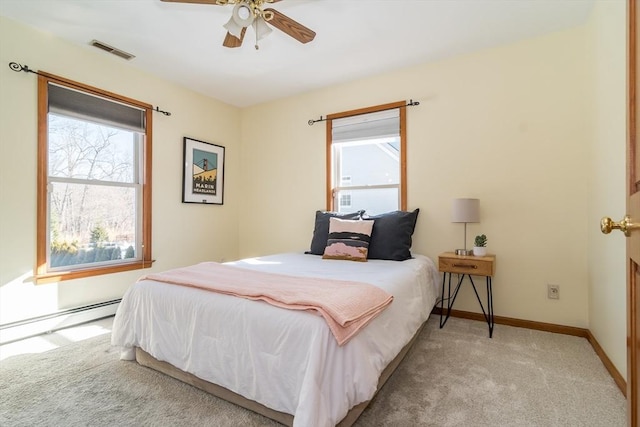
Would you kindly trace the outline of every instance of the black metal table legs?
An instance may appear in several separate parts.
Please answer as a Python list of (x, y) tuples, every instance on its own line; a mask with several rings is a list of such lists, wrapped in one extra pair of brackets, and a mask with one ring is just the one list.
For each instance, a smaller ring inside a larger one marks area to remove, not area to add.
[[(494, 323), (493, 302), (492, 293), (492, 281), (490, 276), (486, 276), (487, 309), (486, 311), (475, 285), (472, 276), (467, 274), (458, 274), (458, 282), (453, 292), (453, 297), (451, 293), (451, 277), (452, 273), (445, 272), (443, 276), (443, 283), (440, 304), (440, 329), (444, 326), (450, 317), (451, 311), (461, 286), (465, 277), (468, 277), (481, 308), (484, 317), (489, 327), (489, 337), (492, 338)], [(446, 298), (447, 304), (447, 312), (443, 320), (444, 310), (444, 302)], [(445, 286), (447, 289), (447, 296), (445, 299)]]

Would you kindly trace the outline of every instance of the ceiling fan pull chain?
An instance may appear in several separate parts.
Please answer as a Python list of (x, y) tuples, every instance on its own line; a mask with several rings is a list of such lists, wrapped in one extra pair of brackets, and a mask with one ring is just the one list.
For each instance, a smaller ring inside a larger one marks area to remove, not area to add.
[(259, 15), (254, 21), (253, 26), (254, 30), (255, 42), (254, 48), (255, 46), (255, 50), (259, 50), (258, 42), (259, 38), (258, 31), (258, 21), (260, 17)]

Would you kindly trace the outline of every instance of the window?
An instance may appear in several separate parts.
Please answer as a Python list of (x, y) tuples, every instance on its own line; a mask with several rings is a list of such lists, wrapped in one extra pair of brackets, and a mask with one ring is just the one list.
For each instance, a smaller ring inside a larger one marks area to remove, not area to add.
[(406, 210), (406, 139), (405, 135), (406, 105), (403, 101), (359, 110), (329, 115), (327, 122), (327, 209), (342, 212), (363, 209), (370, 215), (396, 210)]
[(351, 206), (351, 194), (346, 194), (343, 192), (340, 196), (340, 208), (342, 211), (342, 208), (350, 208)]
[(71, 279), (149, 267), (151, 262), (151, 106), (101, 90), (54, 76), (42, 73), (39, 79), (39, 112), (37, 250), (36, 283)]

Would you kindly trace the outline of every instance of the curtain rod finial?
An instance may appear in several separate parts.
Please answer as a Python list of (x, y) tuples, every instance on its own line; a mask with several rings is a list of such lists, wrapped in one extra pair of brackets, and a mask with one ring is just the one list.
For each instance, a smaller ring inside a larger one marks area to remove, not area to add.
[(314, 123), (323, 121), (327, 120), (326, 119), (322, 117), (324, 116), (320, 116), (320, 118), (316, 120), (310, 119), (308, 122), (309, 126), (312, 126)]
[(38, 74), (32, 70), (26, 65), (22, 65), (18, 63), (14, 62), (10, 62), (9, 64), (9, 68), (14, 71), (19, 72), (21, 71), (33, 73)]

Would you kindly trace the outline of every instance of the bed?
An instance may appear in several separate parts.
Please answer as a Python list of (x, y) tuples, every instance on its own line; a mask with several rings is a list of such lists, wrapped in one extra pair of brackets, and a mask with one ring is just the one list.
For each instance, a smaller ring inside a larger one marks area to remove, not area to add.
[(399, 363), (426, 321), (436, 301), (439, 284), (437, 268), (430, 258), (416, 254), (404, 261), (371, 259), (366, 262), (330, 259), (303, 253), (284, 253), (231, 262), (224, 265), (246, 271), (283, 274), (289, 276), (360, 282), (370, 284), (391, 294), (394, 300), (346, 343), (339, 345), (323, 317), (312, 311), (289, 310), (259, 301), (147, 279), (137, 281), (126, 292), (116, 314), (112, 334), (112, 344), (121, 348), (121, 358), (138, 362), (285, 424), (300, 427), (350, 426)]
[[(117, 311), (112, 331), (112, 344), (122, 348), (121, 359), (133, 360), (289, 426), (300, 427), (351, 426), (407, 353), (423, 326), (436, 302), (439, 278), (432, 259), (411, 253), (412, 238), (419, 210), (410, 211), (393, 211), (369, 217), (364, 211), (348, 213), (316, 211), (314, 232), (309, 251), (252, 258), (223, 264), (205, 263), (146, 276), (128, 289)], [(235, 289), (248, 287), (261, 289), (258, 300), (235, 296)], [(333, 304), (306, 307), (311, 294), (324, 294), (321, 301), (332, 300)], [(355, 306), (364, 306), (363, 317), (343, 315)], [(224, 292), (224, 286), (237, 281), (230, 295)], [(337, 319), (333, 310), (341, 305)]]

